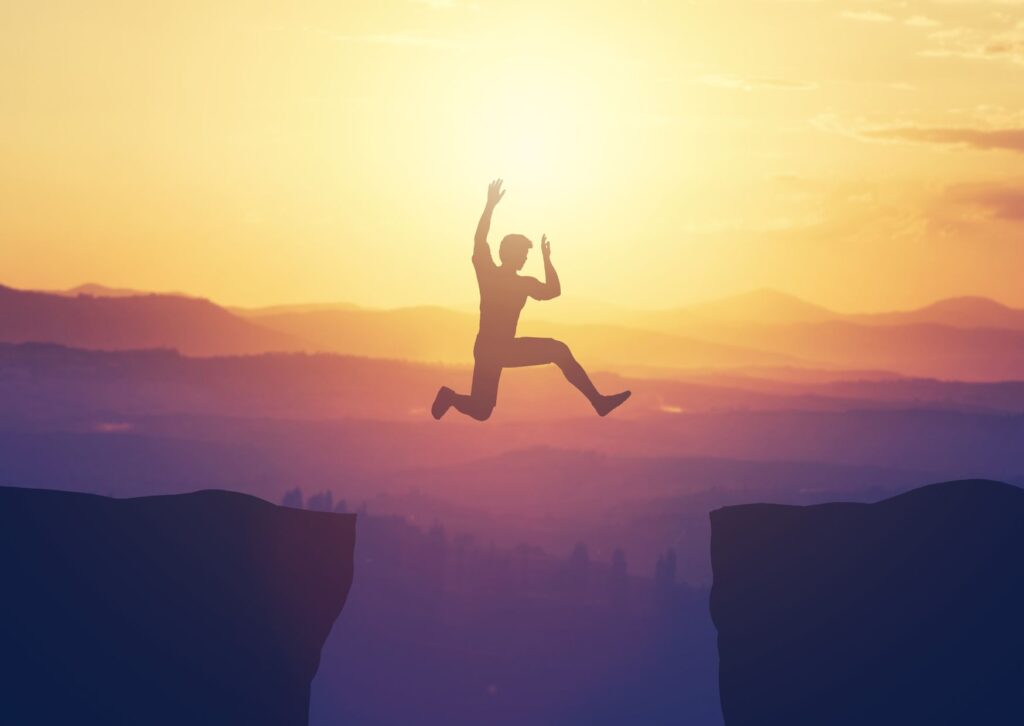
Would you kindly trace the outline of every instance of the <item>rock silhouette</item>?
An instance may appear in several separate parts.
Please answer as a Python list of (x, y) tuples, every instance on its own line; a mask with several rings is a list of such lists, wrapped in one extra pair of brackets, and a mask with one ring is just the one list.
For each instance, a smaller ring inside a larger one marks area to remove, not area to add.
[(1024, 706), (1019, 698), (1024, 661), (1024, 490), (995, 481), (977, 480), (934, 484), (873, 504), (836, 503), (802, 507), (760, 504), (727, 507), (711, 512), (713, 584), (710, 609), (718, 632), (722, 707), (727, 726), (751, 724), (1018, 724), (1024, 722)]
[(4, 696), (0, 720), (14, 724), (307, 724), (310, 684), (319, 664), (321, 646), (343, 606), (353, 577), (355, 516), (284, 509), (247, 495), (218, 491), (120, 500), (84, 494), (0, 487), (0, 565), (4, 595), (0, 599), (0, 671)]

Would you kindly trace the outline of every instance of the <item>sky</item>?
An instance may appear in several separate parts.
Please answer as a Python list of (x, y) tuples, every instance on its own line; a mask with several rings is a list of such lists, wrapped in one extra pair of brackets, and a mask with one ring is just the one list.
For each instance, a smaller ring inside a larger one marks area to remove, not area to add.
[[(492, 246), (507, 232), (549, 236), (565, 297), (646, 308), (674, 306), (770, 286), (846, 312), (905, 308), (953, 295), (982, 294), (1024, 307), (1024, 0), (776, 0), (503, 2), (448, 0), (136, 3), (95, 0), (88, 2), (8, 2), (0, 5), (0, 284), (53, 290), (88, 282), (155, 290), (180, 290), (239, 305), (345, 301), (374, 306), (472, 304), (476, 293), (470, 260), (473, 233), (491, 178), (504, 177), (507, 193), (494, 215)], [(539, 253), (523, 272), (541, 275)]]

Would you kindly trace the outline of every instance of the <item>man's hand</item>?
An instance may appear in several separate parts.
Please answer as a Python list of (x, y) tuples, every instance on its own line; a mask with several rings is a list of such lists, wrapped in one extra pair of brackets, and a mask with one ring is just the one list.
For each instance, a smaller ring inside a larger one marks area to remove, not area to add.
[(488, 188), (487, 203), (488, 206), (493, 208), (502, 198), (505, 192), (501, 188), (503, 180), (499, 178), (491, 182)]
[(541, 249), (544, 261), (550, 259), (550, 243), (545, 234), (543, 236), (542, 234)]

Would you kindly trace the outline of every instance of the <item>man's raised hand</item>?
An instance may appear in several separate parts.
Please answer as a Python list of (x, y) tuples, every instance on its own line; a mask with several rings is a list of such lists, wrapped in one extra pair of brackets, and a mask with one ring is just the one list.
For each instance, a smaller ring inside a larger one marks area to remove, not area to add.
[(491, 182), (488, 188), (487, 205), (493, 207), (501, 200), (505, 192), (501, 188), (503, 180), (499, 178)]
[(542, 255), (545, 260), (550, 257), (550, 241), (547, 239), (546, 234), (542, 235), (541, 247)]

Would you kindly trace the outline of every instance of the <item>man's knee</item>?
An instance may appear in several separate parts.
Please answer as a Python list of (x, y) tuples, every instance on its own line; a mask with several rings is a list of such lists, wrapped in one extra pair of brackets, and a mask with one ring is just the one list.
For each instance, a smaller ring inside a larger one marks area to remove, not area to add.
[(485, 421), (489, 419), (496, 404), (496, 399), (490, 396), (478, 396), (471, 398), (471, 404), (466, 411), (469, 416), (479, 421)]
[(573, 357), (570, 349), (564, 342), (556, 340), (552, 340), (551, 345), (551, 355), (552, 361), (557, 365), (561, 366), (572, 361)]
[(494, 409), (494, 403), (481, 403), (474, 407), (474, 409), (471, 413), (471, 417), (479, 421), (485, 421), (489, 419)]

